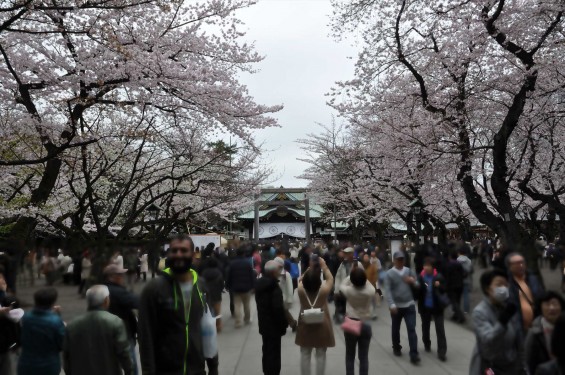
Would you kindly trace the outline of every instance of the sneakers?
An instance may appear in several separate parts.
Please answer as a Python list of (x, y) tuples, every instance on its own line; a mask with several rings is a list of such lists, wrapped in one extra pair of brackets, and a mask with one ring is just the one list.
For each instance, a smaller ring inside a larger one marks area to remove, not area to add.
[(419, 356), (415, 356), (410, 359), (410, 362), (415, 365), (419, 363), (420, 363), (421, 360)]
[(402, 354), (401, 349), (393, 349), (393, 351), (394, 355), (400, 357), (398, 356), (402, 356)]

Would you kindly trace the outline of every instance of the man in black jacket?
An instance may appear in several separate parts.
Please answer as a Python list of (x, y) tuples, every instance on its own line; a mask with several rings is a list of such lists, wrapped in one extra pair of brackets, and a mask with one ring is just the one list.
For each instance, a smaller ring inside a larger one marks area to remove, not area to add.
[(243, 320), (245, 324), (249, 324), (251, 319), (250, 312), (250, 305), (251, 293), (255, 286), (256, 276), (250, 261), (244, 257), (245, 253), (245, 248), (243, 247), (238, 248), (236, 253), (237, 257), (231, 262), (227, 273), (226, 284), (227, 289), (233, 294), (234, 298), (235, 328), (240, 328), (242, 325), (242, 316), (241, 311), (243, 306), (244, 315)]
[(125, 325), (130, 346), (131, 355), (133, 364), (134, 375), (138, 374), (136, 355), (135, 346), (136, 348), (137, 324), (137, 320), (133, 310), (139, 309), (139, 297), (126, 289), (125, 284), (125, 274), (129, 271), (115, 264), (111, 264), (106, 267), (103, 272), (107, 280), (105, 284), (109, 290), (110, 305), (108, 309), (108, 312), (121, 318)]
[(464, 323), (466, 319), (461, 308), (461, 301), (464, 285), (465, 273), (461, 264), (457, 260), (458, 255), (456, 251), (449, 254), (449, 260), (446, 266), (445, 274), (447, 291), (453, 312), (452, 320), (459, 323)]
[(423, 262), (423, 269), (419, 277), (418, 304), (418, 309), (422, 322), (422, 336), (425, 349), (427, 352), (431, 351), (430, 328), (432, 319), (434, 321), (437, 339), (437, 350), (438, 358), (442, 361), (446, 360), (447, 345), (444, 324), (444, 309), (447, 302), (445, 292), (445, 280), (441, 274), (433, 267), (434, 260), (431, 258), (425, 258)]
[(282, 291), (278, 286), (279, 265), (274, 261), (268, 261), (265, 266), (265, 272), (263, 277), (257, 280), (256, 287), (256, 301), (258, 314), (259, 332), (262, 336), (262, 367), (264, 375), (279, 375), (281, 368), (281, 338), (286, 332), (288, 326), (288, 322), (286, 317)]
[(151, 280), (144, 289), (141, 295), (139, 315), (139, 333), (140, 355), (143, 375), (205, 375), (205, 360), (203, 352), (201, 329), (201, 320), (207, 303), (204, 285), (196, 272), (191, 268), (194, 251), (194, 245), (190, 237), (183, 235), (179, 235), (171, 240), (167, 255), (170, 268), (166, 268), (158, 278)]

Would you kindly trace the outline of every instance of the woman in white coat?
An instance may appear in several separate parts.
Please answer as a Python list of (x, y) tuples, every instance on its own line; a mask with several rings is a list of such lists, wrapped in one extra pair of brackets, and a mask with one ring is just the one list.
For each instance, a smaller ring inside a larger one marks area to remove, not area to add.
[(91, 275), (92, 263), (90, 259), (90, 253), (87, 251), (85, 251), (82, 258), (81, 263), (81, 281), (79, 287), (78, 293), (81, 295), (85, 295), (82, 293), (85, 292), (87, 288), (86, 286), (87, 282), (90, 278)]
[(148, 270), (148, 254), (145, 252), (141, 255), (140, 260), (140, 274), (142, 275), (144, 283), (146, 281)]

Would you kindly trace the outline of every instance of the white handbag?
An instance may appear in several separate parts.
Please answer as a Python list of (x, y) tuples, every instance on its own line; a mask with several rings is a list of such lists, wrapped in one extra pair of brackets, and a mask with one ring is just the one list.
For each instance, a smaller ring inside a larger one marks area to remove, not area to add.
[(306, 324), (319, 324), (324, 322), (325, 315), (323, 310), (320, 308), (316, 308), (312, 307), (316, 304), (320, 291), (319, 291), (313, 304), (305, 291), (305, 295), (307, 300), (310, 305), (310, 309), (305, 309), (301, 315), (302, 321)]

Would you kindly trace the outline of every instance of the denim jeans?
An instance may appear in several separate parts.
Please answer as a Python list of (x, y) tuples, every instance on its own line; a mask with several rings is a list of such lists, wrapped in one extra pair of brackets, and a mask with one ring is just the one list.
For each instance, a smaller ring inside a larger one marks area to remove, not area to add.
[(463, 312), (465, 313), (469, 313), (470, 311), (470, 297), (471, 287), (470, 283), (465, 282), (463, 288), (463, 296), (462, 294), (463, 302)]
[(371, 326), (367, 324), (363, 324), (360, 337), (344, 332), (346, 349), (346, 375), (354, 375), (354, 366), (356, 350), (357, 348), (360, 365), (359, 366), (359, 375), (368, 375), (369, 364), (368, 363), (368, 355), (370, 343), (372, 335), (372, 330)]
[(139, 373), (137, 365), (137, 360), (136, 351), (135, 346), (136, 348), (136, 339), (134, 338), (132, 339), (130, 339), (130, 356), (132, 360), (133, 366), (133, 375), (138, 375)]
[(391, 314), (392, 322), (392, 342), (394, 350), (400, 350), (403, 348), (400, 344), (400, 328), (402, 319), (404, 319), (407, 329), (410, 351), (410, 358), (414, 358), (418, 357), (417, 341), (418, 341), (416, 330), (416, 311), (415, 304), (406, 308), (398, 308), (397, 314)]

